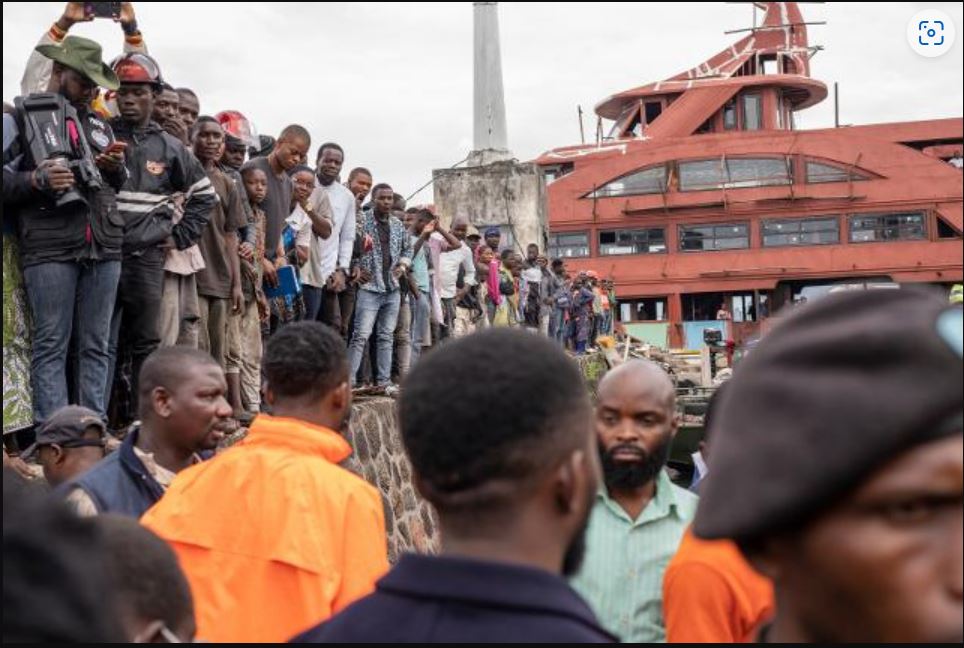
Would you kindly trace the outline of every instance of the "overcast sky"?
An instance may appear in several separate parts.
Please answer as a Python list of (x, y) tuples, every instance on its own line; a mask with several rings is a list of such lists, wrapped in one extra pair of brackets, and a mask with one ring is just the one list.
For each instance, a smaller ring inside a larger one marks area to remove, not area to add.
[[(346, 147), (346, 166), (366, 166), (406, 196), (431, 179), (431, 169), (449, 166), (465, 158), (472, 144), (472, 3), (134, 3), (144, 38), (170, 84), (193, 87), (201, 97), (202, 113), (237, 108), (254, 121), (260, 132), (275, 135), (286, 123), (299, 122), (311, 131), (314, 146), (331, 139)], [(510, 149), (519, 159), (528, 161), (547, 149), (580, 142), (576, 105), (585, 109), (587, 138), (595, 132), (592, 107), (606, 95), (674, 75), (699, 63), (742, 37), (722, 32), (752, 26), (750, 4), (716, 3), (500, 3), (500, 27)], [(810, 43), (826, 47), (812, 61), (812, 74), (829, 85), (840, 82), (841, 122), (857, 124), (961, 116), (964, 108), (962, 3), (846, 3), (802, 4), (805, 21), (827, 21), (827, 25), (809, 27)], [(63, 3), (3, 3), (3, 96), (8, 102), (17, 94), (25, 60), (38, 39), (62, 11)], [(904, 32), (912, 15), (925, 7), (940, 8), (951, 16), (958, 30), (953, 50), (938, 59), (926, 59), (911, 51)], [(108, 20), (74, 26), (72, 33), (97, 39), (104, 47), (107, 61), (121, 51), (121, 28)], [(802, 128), (833, 126), (832, 95), (822, 104), (797, 114)], [(432, 201), (430, 188), (415, 201)]]

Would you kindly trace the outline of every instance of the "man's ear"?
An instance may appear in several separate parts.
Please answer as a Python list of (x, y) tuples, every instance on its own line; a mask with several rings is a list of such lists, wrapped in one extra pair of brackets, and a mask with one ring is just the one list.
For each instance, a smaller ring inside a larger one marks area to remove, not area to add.
[(578, 448), (565, 458), (554, 471), (552, 488), (556, 504), (559, 510), (566, 514), (583, 511), (590, 505), (586, 500), (587, 496), (595, 491), (596, 479), (595, 468), (584, 450)]
[(329, 396), (331, 407), (335, 410), (340, 413), (347, 411), (351, 406), (352, 395), (350, 387), (347, 381), (341, 383), (331, 391)]
[(52, 454), (52, 463), (56, 465), (62, 465), (66, 460), (67, 453), (64, 450), (59, 444), (51, 444), (50, 447)]
[(172, 403), (172, 395), (166, 388), (158, 386), (154, 388), (151, 393), (152, 406), (156, 414), (161, 418), (169, 418), (173, 412)]

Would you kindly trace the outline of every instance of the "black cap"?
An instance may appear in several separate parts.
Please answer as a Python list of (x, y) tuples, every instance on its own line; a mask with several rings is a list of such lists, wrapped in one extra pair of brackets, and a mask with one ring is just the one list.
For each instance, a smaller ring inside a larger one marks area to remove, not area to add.
[(102, 443), (107, 430), (103, 421), (96, 413), (87, 408), (74, 405), (68, 405), (54, 412), (37, 430), (35, 443), (24, 452), (23, 456), (28, 457), (35, 453), (40, 446), (53, 444), (57, 444), (65, 448), (89, 446), (97, 443), (84, 439), (85, 432), (92, 427), (96, 428), (100, 435)]
[(701, 500), (693, 526), (697, 537), (748, 540), (795, 528), (834, 504), (890, 460), (918, 445), (961, 432), (964, 403), (961, 308), (948, 305), (946, 298), (930, 290), (905, 288), (833, 294), (808, 305), (775, 326), (735, 371), (714, 411), (708, 474), (701, 486)]

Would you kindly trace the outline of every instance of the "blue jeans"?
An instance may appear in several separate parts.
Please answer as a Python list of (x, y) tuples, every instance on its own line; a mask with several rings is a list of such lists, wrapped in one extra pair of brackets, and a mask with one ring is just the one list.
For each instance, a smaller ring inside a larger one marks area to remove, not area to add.
[(566, 333), (565, 310), (558, 308), (553, 308), (550, 318), (549, 327), (549, 337), (564, 346), (565, 342)]
[(121, 261), (102, 261), (98, 262), (49, 262), (29, 266), (24, 269), (24, 282), (34, 322), (34, 333), (31, 381), (35, 422), (45, 421), (53, 412), (69, 403), (66, 372), (66, 362), (72, 333), (76, 337), (77, 349), (78, 404), (89, 408), (106, 419), (106, 388), (109, 371), (108, 345), (111, 319), (121, 270)]
[(398, 290), (385, 293), (379, 293), (362, 289), (358, 291), (355, 306), (355, 315), (354, 330), (349, 347), (350, 377), (353, 385), (362, 360), (364, 349), (373, 331), (376, 335), (377, 347), (374, 372), (377, 385), (384, 386), (390, 382), (394, 336), (400, 304), (400, 294)]
[(431, 343), (430, 332), (427, 341), (425, 338), (431, 316), (431, 304), (429, 294), (421, 291), (417, 299), (412, 299), (411, 305), (412, 311), (411, 334), (411, 357), (409, 365), (409, 371), (414, 368), (419, 358), (423, 345), (428, 345)]

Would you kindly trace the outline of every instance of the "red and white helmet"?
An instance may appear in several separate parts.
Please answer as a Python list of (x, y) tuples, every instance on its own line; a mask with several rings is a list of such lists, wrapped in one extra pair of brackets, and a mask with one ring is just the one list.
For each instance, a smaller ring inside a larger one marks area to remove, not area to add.
[(221, 126), (226, 135), (239, 140), (249, 147), (260, 147), (259, 138), (254, 124), (244, 116), (241, 112), (234, 110), (225, 110), (216, 114), (215, 118)]
[(151, 56), (140, 52), (128, 52), (116, 58), (112, 63), (111, 67), (122, 84), (133, 84), (138, 83), (159, 86), (163, 81), (159, 66)]

